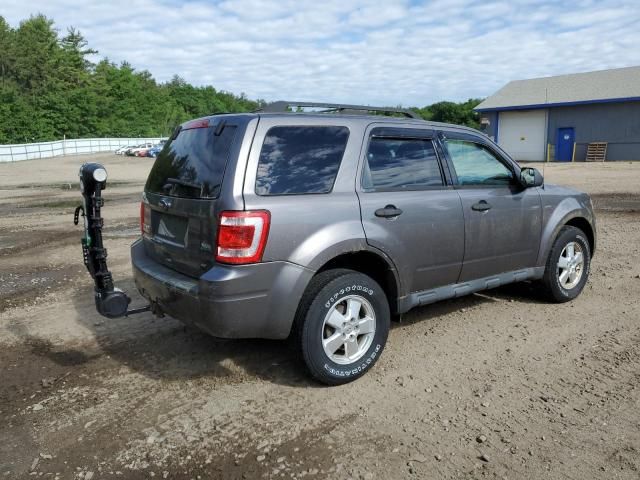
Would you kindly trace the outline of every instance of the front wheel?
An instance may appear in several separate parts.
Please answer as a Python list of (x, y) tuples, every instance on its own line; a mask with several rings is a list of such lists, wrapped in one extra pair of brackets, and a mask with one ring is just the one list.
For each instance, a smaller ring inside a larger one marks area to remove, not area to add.
[(548, 299), (558, 303), (563, 303), (574, 299), (581, 293), (587, 281), (590, 270), (591, 255), (590, 246), (585, 234), (580, 229), (570, 226), (564, 226), (560, 231), (552, 247), (548, 257), (542, 284)]
[(323, 271), (312, 280), (300, 303), (294, 327), (294, 340), (311, 375), (320, 382), (330, 385), (337, 385), (347, 383), (360, 377), (373, 366), (380, 356), (386, 343), (390, 325), (390, 315), (388, 302), (384, 291), (373, 279), (361, 273), (344, 269)]

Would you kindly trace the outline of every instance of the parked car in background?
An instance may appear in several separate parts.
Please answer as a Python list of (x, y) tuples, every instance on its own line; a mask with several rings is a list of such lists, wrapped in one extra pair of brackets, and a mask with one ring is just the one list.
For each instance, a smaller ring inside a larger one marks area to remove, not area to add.
[(131, 146), (126, 150), (125, 150), (124, 154), (128, 156), (133, 156), (133, 150), (142, 147), (139, 145), (133, 145), (135, 146)]
[(146, 156), (154, 158), (156, 158), (159, 153), (163, 148), (164, 147), (164, 143), (160, 143), (156, 145), (155, 145), (150, 149), (146, 151)]
[(148, 156), (147, 153), (152, 147), (149, 148), (137, 149), (136, 149), (134, 153), (134, 156), (139, 157), (146, 157)]
[(127, 146), (122, 146), (117, 149), (116, 149), (114, 153), (117, 155), (125, 155), (125, 152), (130, 149), (133, 148), (135, 148), (135, 146), (129, 145)]
[(139, 156), (139, 152), (147, 150), (153, 146), (153, 143), (149, 142), (148, 142), (141, 144), (127, 150), (125, 154), (128, 156)]

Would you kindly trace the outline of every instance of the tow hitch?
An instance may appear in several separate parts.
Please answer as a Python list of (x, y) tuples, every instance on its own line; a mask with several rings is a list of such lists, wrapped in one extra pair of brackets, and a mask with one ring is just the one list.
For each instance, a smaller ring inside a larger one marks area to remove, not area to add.
[(106, 169), (99, 163), (86, 163), (81, 166), (79, 173), (81, 193), (83, 197), (83, 205), (77, 207), (74, 214), (74, 224), (78, 226), (80, 214), (83, 218), (84, 224), (84, 236), (81, 240), (84, 264), (94, 280), (94, 291), (96, 310), (102, 315), (108, 318), (117, 318), (152, 310), (151, 305), (129, 310), (128, 307), (131, 300), (126, 293), (113, 285), (113, 279), (107, 265), (107, 251), (103, 244), (102, 231), (104, 222), (100, 212), (105, 203), (101, 193), (106, 187), (107, 174)]

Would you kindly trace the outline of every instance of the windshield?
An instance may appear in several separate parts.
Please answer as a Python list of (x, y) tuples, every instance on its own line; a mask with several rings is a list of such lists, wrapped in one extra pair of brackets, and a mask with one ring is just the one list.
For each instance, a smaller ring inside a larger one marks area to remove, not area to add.
[(217, 198), (220, 190), (231, 147), (235, 134), (236, 127), (227, 125), (219, 135), (215, 136), (213, 127), (186, 129), (180, 131), (175, 139), (170, 139), (159, 154), (150, 173), (145, 190), (149, 192), (172, 196), (196, 198)]

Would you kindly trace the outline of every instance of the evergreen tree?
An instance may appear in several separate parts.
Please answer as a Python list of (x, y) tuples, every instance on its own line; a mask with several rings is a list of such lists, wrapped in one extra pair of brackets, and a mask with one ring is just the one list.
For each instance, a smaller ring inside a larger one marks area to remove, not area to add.
[[(249, 100), (245, 95), (216, 90), (213, 86), (195, 87), (176, 75), (168, 82), (159, 84), (148, 71), (136, 71), (127, 61), (117, 65), (104, 58), (95, 65), (91, 60), (98, 52), (90, 47), (81, 32), (71, 26), (62, 37), (54, 27), (54, 21), (42, 15), (37, 15), (21, 22), (15, 30), (0, 15), (0, 143), (18, 143), (61, 139), (65, 134), (68, 138), (150, 136), (167, 136), (179, 124), (189, 119), (222, 112), (244, 112), (258, 109), (265, 102)], [(481, 100), (470, 99), (464, 103), (441, 102), (416, 110), (426, 119), (461, 124), (478, 128), (478, 115), (472, 110)]]

